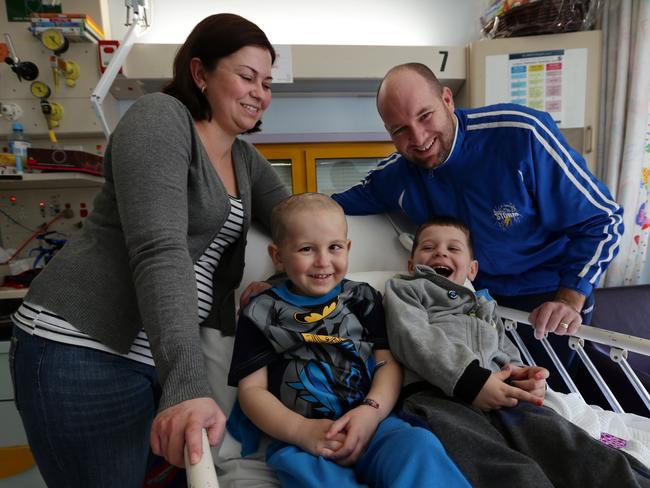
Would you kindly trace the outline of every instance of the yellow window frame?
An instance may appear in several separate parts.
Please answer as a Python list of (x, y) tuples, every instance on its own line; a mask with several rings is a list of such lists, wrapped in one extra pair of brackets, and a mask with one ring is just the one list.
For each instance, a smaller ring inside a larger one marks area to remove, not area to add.
[(291, 161), (292, 169), (292, 189), (294, 194), (306, 192), (318, 192), (316, 164), (318, 159), (350, 158), (384, 158), (396, 151), (395, 147), (391, 142), (356, 142), (298, 143), (256, 144), (255, 146), (265, 158), (271, 161), (279, 159)]

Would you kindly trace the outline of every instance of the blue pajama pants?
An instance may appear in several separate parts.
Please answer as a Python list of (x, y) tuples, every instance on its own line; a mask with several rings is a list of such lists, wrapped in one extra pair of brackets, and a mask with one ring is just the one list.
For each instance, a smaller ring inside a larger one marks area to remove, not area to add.
[(459, 488), (472, 488), (455, 464), (448, 456), (439, 440), (428, 430), (418, 427), (414, 427), (393, 415), (381, 422), (367, 449), (354, 466), (344, 467), (322, 457), (317, 457), (294, 446), (277, 442), (272, 445), (267, 456), (267, 464), (275, 470), (283, 488), (335, 487), (340, 488), (357, 487), (392, 488), (426, 488), (430, 487)]

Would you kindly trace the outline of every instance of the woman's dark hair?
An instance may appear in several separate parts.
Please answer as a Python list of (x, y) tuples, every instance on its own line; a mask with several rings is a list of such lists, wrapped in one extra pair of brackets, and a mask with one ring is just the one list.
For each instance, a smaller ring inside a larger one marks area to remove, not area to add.
[[(220, 60), (247, 46), (258, 46), (269, 51), (273, 63), (276, 56), (275, 51), (264, 32), (257, 25), (238, 15), (225, 13), (209, 16), (196, 25), (176, 55), (173, 67), (173, 78), (161, 91), (180, 100), (188, 109), (195, 120), (212, 120), (212, 110), (206, 98), (194, 82), (190, 68), (190, 62), (192, 58), (199, 58), (206, 70), (212, 71)], [(250, 133), (260, 131), (261, 120), (253, 128), (245, 133)]]

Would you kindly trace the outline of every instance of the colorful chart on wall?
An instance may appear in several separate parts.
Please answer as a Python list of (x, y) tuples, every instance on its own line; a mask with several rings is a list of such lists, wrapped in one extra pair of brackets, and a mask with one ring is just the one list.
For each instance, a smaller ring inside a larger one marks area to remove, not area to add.
[(562, 85), (564, 49), (549, 51), (509, 54), (510, 90), (510, 102), (523, 105), (539, 110), (548, 112), (559, 125), (563, 120)]
[(55, 5), (47, 5), (41, 0), (5, 0), (7, 13), (7, 17), (10, 22), (19, 22), (30, 21), (30, 13), (61, 13), (62, 9), (61, 4)]
[(515, 103), (550, 113), (560, 128), (584, 127), (587, 49), (558, 49), (558, 50), (536, 51), (487, 56), (485, 60), (486, 74), (485, 96), (486, 104), (503, 103)]

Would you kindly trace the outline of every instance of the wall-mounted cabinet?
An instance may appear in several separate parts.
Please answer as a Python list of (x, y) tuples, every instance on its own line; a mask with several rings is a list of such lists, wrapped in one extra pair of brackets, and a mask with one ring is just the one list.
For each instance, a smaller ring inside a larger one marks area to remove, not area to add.
[[(442, 81), (455, 92), (461, 87), (466, 78), (466, 48), (447, 46), (365, 46), (321, 45), (291, 45), (294, 82), (273, 85), (274, 94), (307, 95), (374, 95), (381, 79), (392, 66), (407, 62), (421, 62), (430, 67)], [(135, 44), (128, 56), (124, 67), (125, 77), (117, 78), (110, 92), (118, 99), (134, 99), (145, 93), (156, 91), (172, 76), (173, 59), (179, 46), (166, 44)]]
[(591, 170), (596, 172), (597, 164), (595, 150), (598, 138), (601, 60), (601, 31), (583, 31), (578, 32), (517, 38), (497, 39), (472, 43), (469, 48), (469, 90), (471, 107), (479, 107), (490, 103), (525, 101), (527, 105), (550, 113), (571, 146), (583, 155)]

